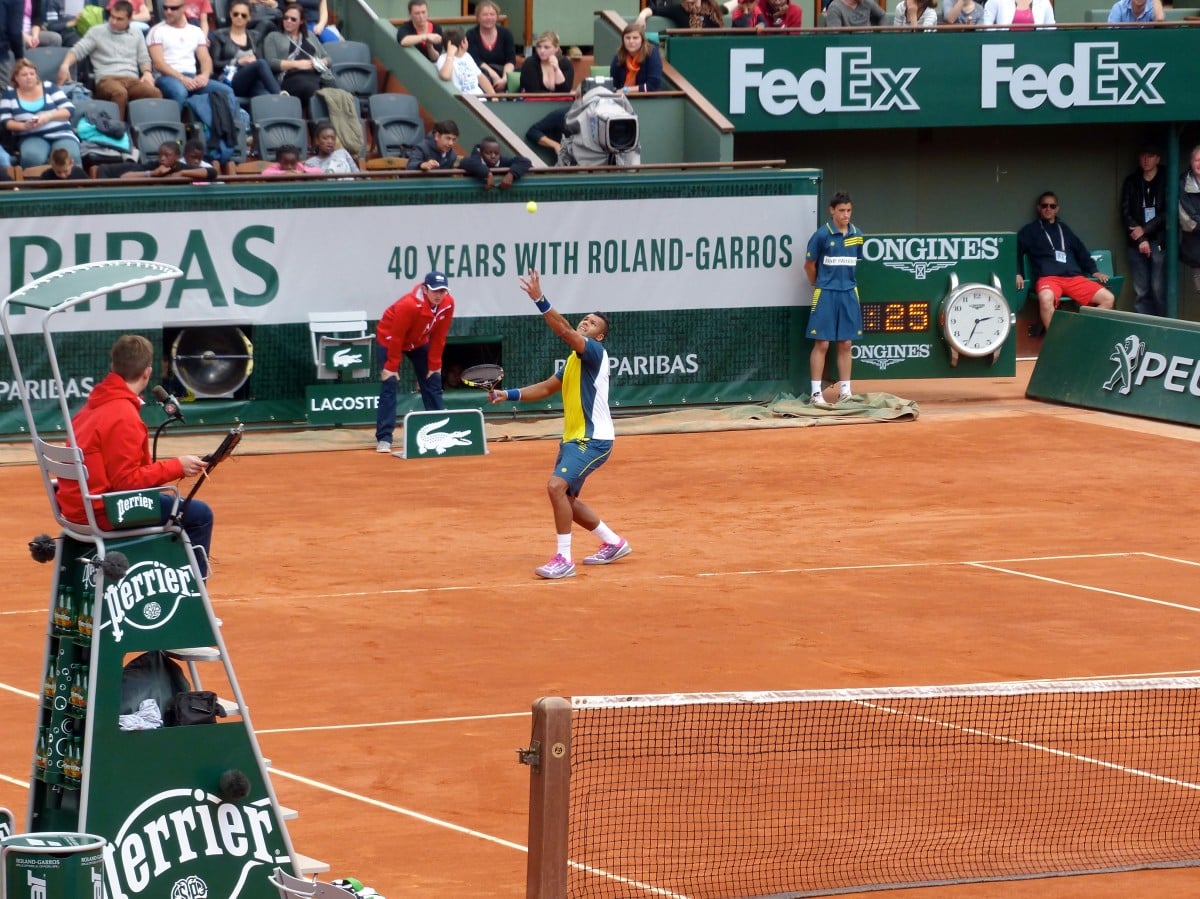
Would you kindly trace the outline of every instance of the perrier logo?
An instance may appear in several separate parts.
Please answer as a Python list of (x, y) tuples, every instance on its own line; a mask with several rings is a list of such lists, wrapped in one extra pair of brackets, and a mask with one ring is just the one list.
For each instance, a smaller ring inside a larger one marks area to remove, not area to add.
[(114, 642), (119, 643), (124, 635), (126, 626), (141, 630), (152, 630), (163, 625), (170, 620), (184, 599), (199, 597), (191, 566), (172, 568), (155, 559), (134, 564), (120, 580), (106, 587), (103, 595), (107, 613), (105, 626), (111, 626)]

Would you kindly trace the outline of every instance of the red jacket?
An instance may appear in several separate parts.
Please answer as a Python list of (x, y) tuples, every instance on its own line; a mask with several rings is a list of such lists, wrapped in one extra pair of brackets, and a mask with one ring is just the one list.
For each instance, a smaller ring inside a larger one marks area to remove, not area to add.
[(758, 0), (758, 12), (764, 16), (770, 28), (802, 28), (802, 9), (794, 3), (789, 2), (782, 16), (777, 16), (772, 12), (768, 0)]
[(413, 290), (395, 302), (385, 311), (376, 328), (376, 340), (388, 349), (388, 356), (383, 369), (397, 373), (405, 352), (429, 343), (428, 366), (430, 372), (442, 369), (442, 355), (453, 317), (455, 302), (449, 291), (435, 309), (425, 300), (424, 285), (416, 285)]
[[(158, 462), (151, 462), (148, 429), (140, 415), (143, 400), (132, 392), (120, 376), (111, 372), (92, 391), (85, 405), (72, 419), (78, 446), (82, 449), (87, 470), (89, 491), (93, 496), (109, 492), (157, 487), (183, 477), (182, 463), (175, 458)], [(59, 480), (58, 500), (64, 516), (73, 522), (86, 523), (87, 519), (79, 486), (74, 480)], [(100, 501), (94, 503), (98, 523), (105, 529), (112, 529)]]

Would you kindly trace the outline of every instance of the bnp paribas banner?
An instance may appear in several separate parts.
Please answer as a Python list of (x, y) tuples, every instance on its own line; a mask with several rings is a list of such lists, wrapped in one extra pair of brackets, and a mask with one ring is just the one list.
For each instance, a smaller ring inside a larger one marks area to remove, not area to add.
[[(157, 324), (237, 321), (255, 326), (307, 322), (309, 312), (361, 307), (371, 320), (433, 269), (447, 273), (459, 318), (528, 315), (529, 299), (519, 288), (517, 277), (532, 268), (540, 270), (547, 295), (565, 314), (602, 308), (610, 312), (795, 306), (803, 297), (803, 259), (807, 239), (817, 220), (816, 190), (807, 196), (707, 196), (541, 203), (536, 214), (527, 213), (525, 202), (407, 207), (260, 208), (247, 211), (188, 210), (0, 219), (0, 238), (8, 252), (0, 256), (0, 276), (10, 291), (62, 267), (103, 259), (145, 259), (176, 264), (186, 273), (180, 279), (116, 294), (65, 315), (56, 326), (65, 331), (119, 330)], [(38, 316), (19, 314), (13, 318), (17, 332), (35, 330)]]
[(812, 130), (875, 128), (1176, 121), (1200, 118), (1200, 91), (1196, 91), (1195, 30), (1110, 28), (1097, 30), (975, 31), (950, 34), (870, 32), (765, 40), (749, 37), (671, 37), (669, 61), (730, 119), (739, 131)]
[(1060, 312), (1055, 315), (1026, 392), (1031, 397), (1101, 410), (1200, 426), (1200, 328), (1199, 324), (1130, 313), (1083, 308), (1078, 313)]

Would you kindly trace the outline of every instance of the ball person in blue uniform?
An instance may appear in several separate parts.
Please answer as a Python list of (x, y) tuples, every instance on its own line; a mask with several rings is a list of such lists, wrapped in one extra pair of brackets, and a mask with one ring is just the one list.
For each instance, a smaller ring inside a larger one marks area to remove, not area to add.
[(621, 559), (632, 551), (630, 543), (612, 530), (579, 497), (586, 479), (608, 460), (611, 455), (615, 433), (608, 402), (610, 362), (603, 343), (609, 333), (609, 320), (599, 312), (588, 313), (575, 328), (551, 305), (542, 292), (538, 271), (530, 268), (527, 279), (520, 279), (521, 288), (531, 297), (548, 326), (572, 349), (563, 367), (545, 380), (526, 387), (490, 391), (491, 403), (541, 400), (561, 391), (564, 417), (563, 437), (553, 471), (547, 485), (557, 536), (557, 552), (548, 562), (534, 570), (540, 578), (555, 579), (574, 577), (576, 569), (572, 554), (572, 524), (579, 524), (600, 540), (599, 550), (583, 559), (585, 565), (605, 565)]
[(862, 256), (864, 238), (861, 231), (851, 223), (852, 201), (846, 192), (835, 193), (829, 204), (830, 220), (813, 234), (808, 243), (804, 270), (815, 289), (806, 335), (814, 341), (810, 357), (811, 404), (825, 407), (832, 405), (823, 398), (822, 381), (830, 342), (836, 342), (839, 401), (851, 397), (852, 340), (862, 337), (862, 316), (856, 280), (856, 264)]

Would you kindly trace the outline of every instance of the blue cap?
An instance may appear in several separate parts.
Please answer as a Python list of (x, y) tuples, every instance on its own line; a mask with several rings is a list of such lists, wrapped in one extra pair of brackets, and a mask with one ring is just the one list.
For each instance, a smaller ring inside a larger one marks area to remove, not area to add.
[(447, 277), (444, 273), (437, 271), (432, 271), (426, 275), (423, 283), (427, 289), (442, 290), (448, 290), (448, 281)]

